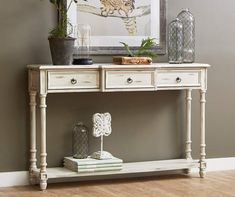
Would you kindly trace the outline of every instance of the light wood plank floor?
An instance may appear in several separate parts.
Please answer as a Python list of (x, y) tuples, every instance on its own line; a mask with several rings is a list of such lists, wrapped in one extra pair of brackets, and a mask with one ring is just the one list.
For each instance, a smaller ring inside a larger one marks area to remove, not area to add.
[(146, 178), (141, 178), (129, 179), (85, 182), (67, 183), (53, 184), (49, 184), (48, 189), (44, 192), (39, 191), (37, 186), (18, 187), (6, 188), (0, 188), (0, 197), (55, 197), (59, 196), (64, 197), (163, 197), (220, 197), (235, 196), (235, 171), (225, 171), (223, 172), (211, 172), (207, 173), (207, 177), (204, 179), (200, 179), (197, 174), (187, 175), (170, 175)]

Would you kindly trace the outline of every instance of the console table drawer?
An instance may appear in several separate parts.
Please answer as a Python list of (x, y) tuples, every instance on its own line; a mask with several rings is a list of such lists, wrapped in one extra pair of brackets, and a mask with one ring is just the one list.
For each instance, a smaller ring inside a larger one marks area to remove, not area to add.
[(82, 89), (87, 88), (92, 89), (99, 88), (99, 72), (97, 71), (76, 71), (72, 72), (58, 71), (56, 72), (48, 72), (48, 88), (49, 90), (61, 89)]
[(106, 71), (106, 88), (109, 89), (124, 89), (143, 88), (154, 88), (154, 71)]
[(176, 70), (178, 71), (159, 71), (157, 75), (157, 86), (160, 87), (167, 87), (180, 86), (178, 87), (185, 86), (200, 86), (201, 82), (200, 77), (200, 71), (180, 71)]

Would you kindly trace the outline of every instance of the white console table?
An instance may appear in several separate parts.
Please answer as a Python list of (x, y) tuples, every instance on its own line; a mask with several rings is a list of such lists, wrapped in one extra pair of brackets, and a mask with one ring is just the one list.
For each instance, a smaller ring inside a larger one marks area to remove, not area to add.
[[(205, 152), (205, 104), (206, 102), (205, 97), (207, 86), (207, 72), (208, 64), (173, 64), (161, 63), (149, 65), (122, 65), (102, 64), (102, 63), (89, 66), (77, 66), (73, 65), (69, 66), (37, 65), (28, 65), (29, 75), (30, 114), (30, 170), (29, 168), (30, 182), (33, 184), (39, 183), (41, 190), (45, 190), (47, 186), (47, 181), (55, 179), (60, 179), (73, 177), (96, 176), (129, 174), (133, 173), (152, 172), (169, 170), (190, 169), (195, 167), (199, 167), (200, 177), (204, 178), (206, 169)], [(157, 91), (160, 90), (186, 90), (186, 110), (187, 126), (186, 147), (185, 151), (186, 155), (185, 159), (155, 161), (124, 163), (123, 170), (112, 172), (79, 173), (73, 172), (61, 167), (51, 168), (47, 168), (47, 164), (46, 159), (47, 155), (46, 146), (46, 100), (47, 94), (55, 93), (84, 92), (105, 92), (136, 91)], [(194, 89), (199, 90), (200, 94), (200, 133), (201, 137), (200, 148), (200, 156), (199, 161), (191, 159), (191, 99), (192, 101), (191, 93)], [(39, 96), (40, 120), (40, 168), (37, 167), (36, 148), (36, 99), (37, 95)]]

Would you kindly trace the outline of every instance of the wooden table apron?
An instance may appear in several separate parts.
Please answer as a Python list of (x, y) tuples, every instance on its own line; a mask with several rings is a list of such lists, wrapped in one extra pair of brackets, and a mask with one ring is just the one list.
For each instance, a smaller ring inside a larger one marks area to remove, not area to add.
[[(202, 179), (205, 175), (206, 163), (205, 159), (206, 155), (205, 150), (205, 105), (206, 101), (205, 97), (207, 88), (207, 70), (210, 65), (197, 63), (191, 64), (175, 64), (161, 63), (149, 65), (123, 65), (101, 64), (103, 63), (89, 66), (76, 66), (28, 65), (29, 82), (30, 108), (30, 162), (29, 175), (31, 184), (40, 184), (40, 189), (45, 190), (47, 186), (47, 181), (52, 180), (72, 177), (74, 178), (94, 176), (117, 175), (134, 173), (151, 172), (170, 170), (186, 169), (188, 173), (192, 167), (199, 167), (199, 174)], [(46, 144), (46, 98), (48, 93), (91, 92), (115, 92), (138, 91), (158, 91), (161, 90), (185, 90), (186, 94), (186, 136), (185, 159), (144, 162), (124, 163), (123, 170), (115, 172), (77, 173), (63, 168), (47, 168), (46, 157), (47, 159)], [(192, 159), (191, 152), (192, 152), (191, 145), (191, 112), (192, 90), (198, 90), (200, 94), (200, 156), (199, 161)], [(40, 122), (40, 168), (37, 168), (36, 145), (36, 97), (39, 96)]]

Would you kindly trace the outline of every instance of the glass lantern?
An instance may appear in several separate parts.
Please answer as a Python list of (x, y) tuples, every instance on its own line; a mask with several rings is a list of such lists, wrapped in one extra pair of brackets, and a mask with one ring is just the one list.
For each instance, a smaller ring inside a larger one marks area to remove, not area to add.
[(188, 10), (190, 9), (185, 9), (179, 13), (177, 17), (178, 18), (179, 18), (183, 25), (184, 41), (184, 50), (183, 59), (184, 63), (193, 63), (195, 59), (195, 21), (194, 17), (190, 11)]
[(84, 159), (88, 157), (88, 130), (86, 126), (81, 122), (78, 122), (73, 129), (73, 137), (72, 142), (73, 154), (73, 158), (80, 159)]
[(168, 29), (169, 30), (168, 35), (168, 59), (169, 63), (183, 63), (183, 40), (184, 42), (183, 35), (183, 25), (181, 21), (177, 18), (171, 22)]
[(74, 59), (73, 64), (78, 65), (90, 65), (94, 63), (90, 57), (90, 45), (91, 29), (90, 25), (86, 24), (78, 24), (76, 30), (77, 38), (76, 42), (77, 47), (76, 54)]

